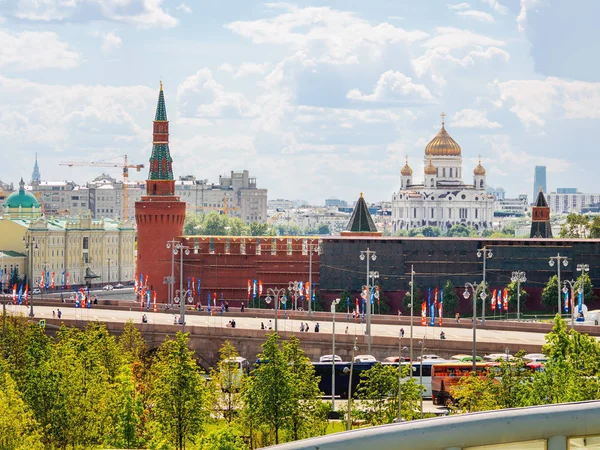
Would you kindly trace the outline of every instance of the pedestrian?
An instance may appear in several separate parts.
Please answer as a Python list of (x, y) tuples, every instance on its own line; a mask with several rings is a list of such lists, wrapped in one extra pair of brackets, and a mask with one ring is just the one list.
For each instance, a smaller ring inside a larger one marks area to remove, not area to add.
[(55, 314), (56, 316), (54, 309), (52, 312), (53, 318), (55, 318)]
[(265, 326), (263, 322), (261, 322), (261, 330), (264, 330), (265, 328)]
[(178, 321), (177, 316), (174, 316), (174, 325), (177, 325)]
[(241, 312), (243, 313), (245, 310), (245, 306), (244, 302), (242, 302), (241, 307)]
[(398, 319), (400, 320), (402, 316), (402, 314), (401, 310), (398, 310)]
[(272, 322), (269, 318), (268, 325), (268, 329), (271, 330), (272, 330)]
[(440, 338), (441, 340), (445, 340), (446, 339), (444, 331), (441, 331), (440, 334)]
[(229, 306), (228, 302), (225, 302), (225, 312), (229, 312)]
[(404, 329), (402, 327), (400, 330), (400, 337), (403, 338), (405, 333)]
[(231, 322), (231, 327), (234, 328), (236, 327), (236, 323), (234, 318)]
[(308, 332), (309, 332), (310, 328), (308, 323), (306, 323), (305, 326), (305, 331)]
[(302, 321), (300, 327), (300, 332), (304, 332), (305, 326), (304, 328), (304, 324)]
[(456, 323), (460, 323), (460, 314), (457, 312), (455, 315)]
[(345, 334), (348, 334), (348, 326), (346, 326), (345, 330)]
[(316, 323), (314, 331), (317, 333), (319, 332), (320, 328), (319, 323)]
[(57, 314), (59, 319), (61, 318), (62, 314), (61, 310), (59, 309), (57, 309)]

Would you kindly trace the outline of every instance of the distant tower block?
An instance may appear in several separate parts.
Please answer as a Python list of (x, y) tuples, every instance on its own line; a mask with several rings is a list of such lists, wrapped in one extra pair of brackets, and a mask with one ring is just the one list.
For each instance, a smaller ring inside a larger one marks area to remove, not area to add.
[(553, 238), (550, 221), (550, 209), (546, 201), (542, 188), (540, 188), (536, 203), (532, 209), (532, 223), (531, 227), (530, 238)]
[(157, 302), (166, 303), (168, 293), (168, 286), (162, 282), (166, 277), (171, 275), (171, 261), (172, 249), (166, 249), (167, 242), (182, 235), (186, 212), (186, 205), (175, 194), (175, 182), (172, 170), (172, 160), (169, 149), (169, 124), (167, 117), (163, 90), (161, 81), (157, 108), (153, 129), (153, 145), (148, 179), (146, 181), (146, 193), (141, 200), (135, 203), (135, 212), (138, 235), (137, 264), (136, 273), (147, 275), (149, 287), (156, 291), (157, 297)]

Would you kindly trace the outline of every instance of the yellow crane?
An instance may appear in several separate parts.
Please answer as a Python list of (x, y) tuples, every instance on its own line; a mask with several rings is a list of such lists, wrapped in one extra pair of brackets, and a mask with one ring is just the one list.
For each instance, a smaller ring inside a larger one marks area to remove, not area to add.
[(127, 155), (123, 155), (124, 160), (122, 163), (116, 162), (98, 161), (100, 162), (73, 161), (60, 163), (61, 166), (78, 167), (100, 167), (104, 168), (117, 167), (122, 168), (123, 178), (123, 219), (128, 220), (128, 181), (129, 169), (132, 168), (139, 172), (144, 168), (144, 164), (129, 164), (128, 161)]

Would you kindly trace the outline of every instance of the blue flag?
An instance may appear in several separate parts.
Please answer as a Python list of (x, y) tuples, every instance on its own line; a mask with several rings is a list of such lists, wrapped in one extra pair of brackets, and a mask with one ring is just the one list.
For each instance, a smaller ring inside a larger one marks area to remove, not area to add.
[(569, 300), (568, 302), (569, 296), (569, 292), (565, 292), (564, 295), (564, 312), (567, 313), (568, 313), (569, 305), (568, 306)]
[(580, 315), (583, 311), (582, 307), (583, 305), (583, 292), (579, 292), (578, 297), (578, 312)]
[(18, 304), (21, 305), (22, 303), (23, 289), (23, 285), (21, 285), (19, 289), (18, 296)]
[(208, 298), (208, 304), (207, 309), (210, 314), (211, 308), (211, 297), (210, 290), (207, 294)]

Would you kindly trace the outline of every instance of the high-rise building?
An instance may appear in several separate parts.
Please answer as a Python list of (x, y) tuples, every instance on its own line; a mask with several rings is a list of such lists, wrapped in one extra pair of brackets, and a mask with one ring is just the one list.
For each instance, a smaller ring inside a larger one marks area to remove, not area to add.
[(162, 282), (171, 274), (171, 260), (174, 248), (167, 248), (167, 242), (182, 235), (186, 212), (186, 204), (175, 195), (175, 182), (172, 169), (172, 160), (169, 148), (169, 124), (167, 117), (163, 90), (161, 82), (159, 95), (153, 129), (153, 144), (148, 178), (146, 182), (146, 195), (142, 196), (141, 201), (135, 202), (135, 212), (138, 234), (137, 274), (144, 276), (144, 280), (147, 284), (147, 289), (156, 293), (158, 301), (165, 302), (168, 297), (168, 285)]
[(537, 199), (540, 188), (545, 195), (547, 193), (546, 172), (546, 166), (535, 166), (533, 192), (532, 199)]
[(37, 154), (36, 152), (35, 158), (35, 162), (32, 174), (32, 183), (35, 182), (39, 182), (41, 181), (41, 177), (37, 159)]

